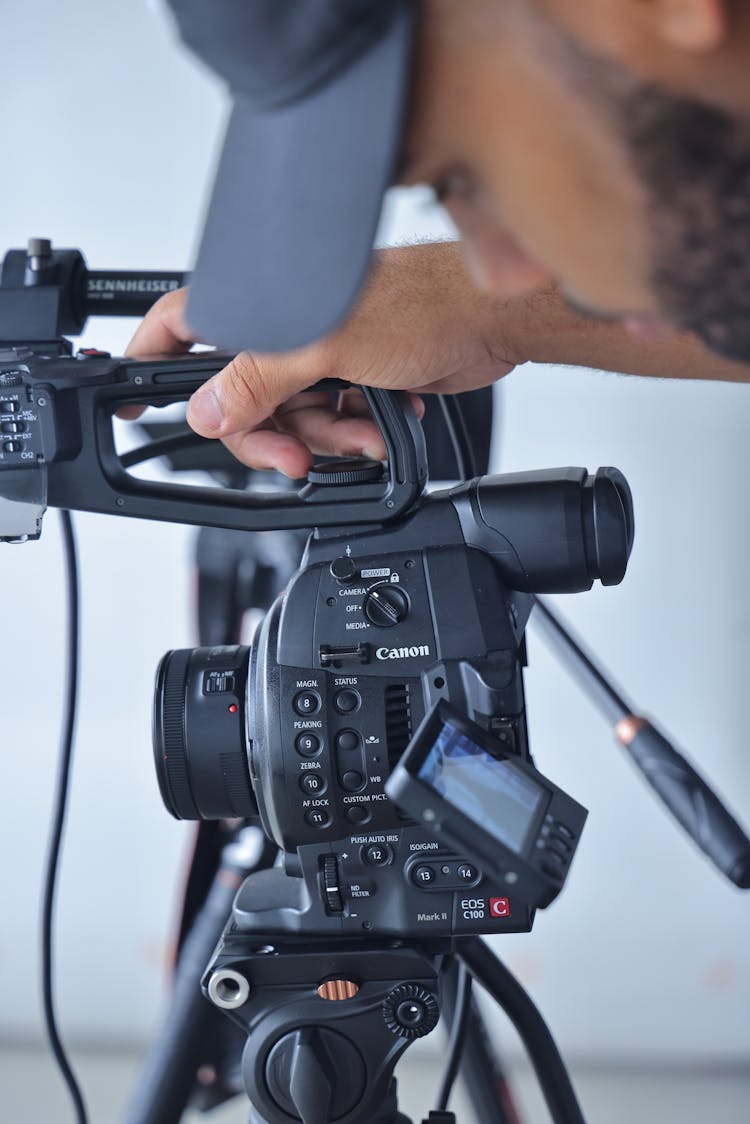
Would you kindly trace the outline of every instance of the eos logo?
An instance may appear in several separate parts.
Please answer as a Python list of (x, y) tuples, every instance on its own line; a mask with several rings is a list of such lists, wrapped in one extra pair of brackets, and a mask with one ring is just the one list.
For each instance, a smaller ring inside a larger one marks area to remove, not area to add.
[(421, 645), (419, 646), (409, 646), (395, 648), (379, 647), (376, 651), (376, 656), (379, 660), (413, 658), (431, 655), (429, 645)]

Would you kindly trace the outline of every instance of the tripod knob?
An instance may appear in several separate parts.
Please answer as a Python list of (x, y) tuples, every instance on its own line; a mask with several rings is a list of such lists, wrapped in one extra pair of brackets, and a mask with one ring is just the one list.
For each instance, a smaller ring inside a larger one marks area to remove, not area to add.
[(383, 1004), (383, 1016), (387, 1026), (395, 1035), (411, 1040), (424, 1036), (432, 1031), (439, 1020), (439, 1009), (433, 994), (422, 986), (414, 983), (400, 984), (390, 992)]
[(266, 1065), (266, 1078), (268, 1089), (278, 1106), (294, 1120), (300, 1118), (307, 1124), (324, 1124), (352, 1112), (364, 1095), (366, 1086), (366, 1069), (361, 1055), (353, 1043), (345, 1036), (327, 1028), (308, 1026), (282, 1037), (270, 1051)]

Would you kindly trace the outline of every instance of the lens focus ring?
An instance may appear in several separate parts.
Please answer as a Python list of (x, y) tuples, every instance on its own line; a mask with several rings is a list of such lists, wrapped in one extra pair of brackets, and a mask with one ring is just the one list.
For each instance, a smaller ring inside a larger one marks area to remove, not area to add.
[(177, 819), (199, 819), (200, 815), (191, 793), (188, 775), (185, 735), (185, 699), (187, 674), (191, 653), (190, 649), (167, 652), (158, 667), (154, 715), (153, 746), (158, 781), (163, 801), (169, 812)]

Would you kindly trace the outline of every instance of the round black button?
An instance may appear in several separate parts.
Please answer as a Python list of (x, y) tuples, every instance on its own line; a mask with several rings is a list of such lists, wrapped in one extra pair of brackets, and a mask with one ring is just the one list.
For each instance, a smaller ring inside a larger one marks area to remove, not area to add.
[(321, 773), (315, 772), (309, 772), (300, 777), (299, 786), (304, 793), (308, 795), (319, 795), (326, 791), (327, 785), (325, 778)]
[(426, 886), (431, 884), (435, 878), (435, 872), (431, 867), (424, 865), (418, 865), (412, 872), (412, 880), (419, 886)]
[(350, 823), (361, 824), (367, 822), (372, 817), (367, 806), (360, 804), (354, 804), (347, 807), (345, 812), (345, 816)]
[(329, 569), (331, 574), (336, 581), (343, 583), (350, 581), (358, 574), (357, 565), (351, 557), (343, 555), (331, 561)]
[(330, 813), (324, 809), (317, 808), (308, 810), (305, 814), (305, 821), (308, 825), (320, 828), (324, 828), (330, 825), (331, 821)]
[(349, 770), (342, 775), (341, 780), (342, 787), (348, 791), (355, 791), (361, 788), (364, 783), (364, 779), (360, 773), (354, 770)]
[(300, 755), (308, 757), (313, 756), (319, 751), (321, 744), (319, 737), (313, 733), (305, 732), (298, 735), (295, 742), (295, 748)]
[(336, 749), (344, 751), (350, 751), (356, 749), (360, 743), (360, 736), (356, 731), (350, 730), (343, 730), (336, 735)]
[(339, 713), (346, 714), (353, 712), (357, 709), (361, 701), (359, 693), (353, 690), (342, 690), (336, 696), (334, 700), (334, 704)]
[(368, 865), (377, 866), (386, 866), (391, 860), (392, 854), (390, 849), (387, 845), (375, 844), (370, 844), (364, 848), (362, 855), (363, 859)]
[(315, 692), (309, 691), (305, 691), (297, 694), (293, 700), (293, 706), (295, 711), (300, 715), (304, 717), (316, 713), (320, 706), (320, 698)]
[(460, 880), (466, 882), (472, 882), (476, 880), (478, 876), (478, 870), (470, 864), (464, 863), (457, 867), (457, 874)]

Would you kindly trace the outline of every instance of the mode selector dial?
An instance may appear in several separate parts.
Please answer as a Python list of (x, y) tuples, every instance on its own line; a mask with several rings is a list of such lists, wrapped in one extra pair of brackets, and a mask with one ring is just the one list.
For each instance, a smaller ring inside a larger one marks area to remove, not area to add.
[(321, 885), (324, 904), (328, 914), (341, 914), (344, 910), (344, 906), (337, 860), (333, 854), (321, 858), (320, 863)]
[(382, 628), (392, 627), (402, 622), (407, 616), (409, 609), (409, 602), (406, 593), (395, 584), (383, 582), (370, 588), (365, 596), (364, 607), (365, 614), (372, 624)]

